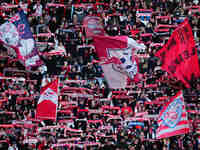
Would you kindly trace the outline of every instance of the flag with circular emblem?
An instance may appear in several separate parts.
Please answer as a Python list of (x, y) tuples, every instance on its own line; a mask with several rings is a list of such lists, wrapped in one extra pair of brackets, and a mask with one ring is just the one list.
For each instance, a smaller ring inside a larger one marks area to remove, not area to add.
[(158, 122), (159, 127), (158, 128), (156, 134), (157, 139), (165, 138), (178, 135), (185, 134), (189, 132), (189, 123), (184, 103), (182, 91), (181, 91), (178, 93), (170, 99), (170, 101), (165, 105), (164, 106), (160, 113), (159, 117)]

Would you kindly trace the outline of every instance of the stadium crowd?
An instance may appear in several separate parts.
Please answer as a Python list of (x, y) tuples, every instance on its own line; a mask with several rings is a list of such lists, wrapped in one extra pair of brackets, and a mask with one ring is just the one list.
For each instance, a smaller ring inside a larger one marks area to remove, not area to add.
[[(182, 83), (173, 78), (168, 78), (168, 74), (161, 69), (161, 62), (154, 55), (167, 41), (175, 28), (186, 18), (189, 19), (193, 32), (197, 48), (199, 48), (200, 30), (200, 4), (198, 0), (100, 0), (27, 0), (18, 1), (10, 0), (1, 0), (0, 19), (1, 24), (16, 13), (20, 7), (27, 15), (30, 26), (35, 38), (41, 58), (47, 67), (46, 70), (26, 71), (24, 67), (2, 43), (0, 47), (0, 145), (0, 149), (17, 150), (71, 150), (92, 149), (113, 150), (196, 150), (200, 149), (200, 132), (198, 124), (200, 117), (200, 105), (198, 101), (200, 100), (200, 80), (191, 80), (192, 88), (185, 88)], [(145, 44), (147, 48), (137, 53), (139, 60), (139, 71), (143, 76), (142, 80), (135, 83), (130, 80), (126, 89), (110, 89), (107, 84), (94, 47), (92, 38), (88, 38), (82, 23), (83, 18), (88, 15), (92, 15), (101, 17), (106, 33), (111, 36), (120, 35), (126, 35), (141, 43)], [(183, 89), (187, 112), (190, 123), (190, 133), (163, 139), (156, 139), (157, 119), (160, 111), (165, 103), (172, 96), (181, 89)], [(49, 120), (40, 121), (35, 119), (37, 103), (40, 95), (40, 89), (46, 82), (50, 82), (59, 75), (60, 80), (59, 91), (59, 102), (56, 122)], [(64, 49), (63, 53), (50, 53), (52, 50)]]

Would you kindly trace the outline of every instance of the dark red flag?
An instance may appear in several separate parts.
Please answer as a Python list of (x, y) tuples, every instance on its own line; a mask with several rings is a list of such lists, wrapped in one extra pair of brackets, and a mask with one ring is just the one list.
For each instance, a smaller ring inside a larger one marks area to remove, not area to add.
[(182, 81), (187, 88), (191, 87), (190, 86), (190, 83), (193, 77), (199, 77), (200, 73), (199, 69), (199, 65), (197, 53), (197, 48), (195, 47), (195, 43), (193, 35), (192, 30), (189, 24), (188, 19), (185, 19), (185, 21), (179, 25), (179, 27), (175, 29), (168, 41), (163, 47), (163, 48), (156, 53), (156, 56), (159, 57), (162, 62), (162, 66), (163, 70), (167, 71), (172, 77), (176, 77), (178, 80)]

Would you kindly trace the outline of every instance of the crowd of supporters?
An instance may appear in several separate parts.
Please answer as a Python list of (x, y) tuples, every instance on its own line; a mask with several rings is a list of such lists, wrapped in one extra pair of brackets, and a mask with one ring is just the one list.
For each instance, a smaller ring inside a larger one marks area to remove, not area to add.
[[(182, 83), (173, 78), (169, 78), (167, 73), (161, 70), (161, 62), (154, 55), (167, 41), (175, 28), (186, 18), (189, 19), (193, 32), (197, 48), (199, 48), (200, 30), (200, 4), (198, 0), (95, 0), (24, 0), (20, 1), (6, 0), (1, 0), (0, 19), (1, 24), (16, 13), (21, 7), (27, 15), (30, 26), (35, 38), (40, 56), (47, 68), (42, 71), (27, 71), (24, 67), (2, 43), (0, 47), (0, 89), (0, 149), (19, 150), (34, 150), (32, 149), (45, 150), (49, 149), (56, 150), (65, 150), (72, 149), (77, 150), (86, 149), (91, 150), (95, 149), (110, 150), (196, 150), (200, 149), (200, 133), (198, 124), (200, 111), (199, 99), (200, 81), (199, 79), (191, 81), (192, 88), (185, 88)], [(126, 35), (141, 43), (145, 44), (147, 48), (142, 51), (138, 51), (139, 63), (139, 71), (143, 76), (142, 80), (135, 83), (130, 81), (125, 89), (110, 89), (105, 81), (103, 72), (99, 62), (92, 39), (87, 37), (83, 23), (82, 25), (83, 18), (88, 15), (92, 15), (101, 17), (107, 35), (113, 36), (118, 35)], [(175, 95), (180, 89), (183, 89), (187, 112), (190, 123), (190, 133), (163, 139), (160, 140), (156, 139), (157, 119), (160, 111), (165, 103), (169, 100), (171, 96)], [(59, 90), (59, 102), (57, 112), (57, 118), (56, 122), (49, 120), (40, 121), (35, 119), (37, 103), (40, 95), (40, 89), (43, 84), (52, 81), (55, 77), (59, 77), (60, 81)], [(59, 50), (64, 49), (64, 53), (48, 53), (54, 50)]]

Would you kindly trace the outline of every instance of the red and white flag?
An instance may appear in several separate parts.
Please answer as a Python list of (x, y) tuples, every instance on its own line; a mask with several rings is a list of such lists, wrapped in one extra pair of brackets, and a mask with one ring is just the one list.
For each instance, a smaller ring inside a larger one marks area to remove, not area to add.
[(94, 45), (96, 49), (98, 55), (102, 63), (101, 64), (104, 74), (110, 88), (116, 89), (117, 88), (125, 88), (127, 84), (127, 81), (128, 77), (133, 80), (138, 76), (138, 65), (137, 58), (134, 56), (135, 50), (144, 49), (146, 48), (145, 45), (137, 43), (136, 41), (126, 36), (116, 36), (112, 37), (108, 36), (94, 36)]
[(189, 132), (189, 122), (187, 118), (187, 115), (184, 103), (183, 96), (182, 92), (180, 92), (173, 97), (170, 100), (164, 107), (161, 111), (159, 116), (158, 123), (159, 127), (158, 128), (156, 134), (157, 139), (165, 138), (178, 135), (185, 134)]
[(41, 89), (40, 97), (37, 105), (36, 116), (37, 119), (42, 120), (56, 120), (57, 109), (58, 101), (58, 79), (57, 79), (49, 83)]

